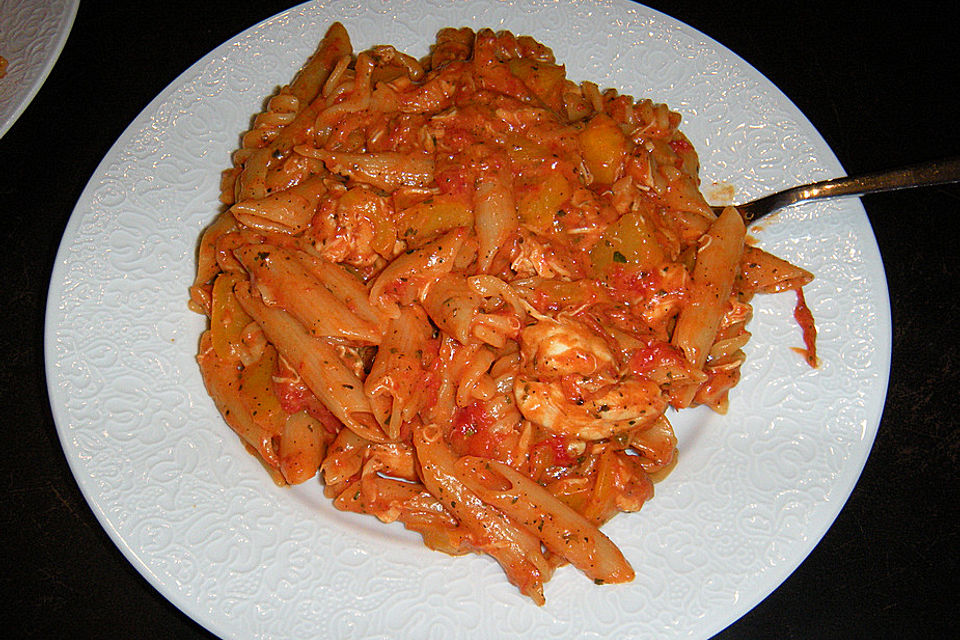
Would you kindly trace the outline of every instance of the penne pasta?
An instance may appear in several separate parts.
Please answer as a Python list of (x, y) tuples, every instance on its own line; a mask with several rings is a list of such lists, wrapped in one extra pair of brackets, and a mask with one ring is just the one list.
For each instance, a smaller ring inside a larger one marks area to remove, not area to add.
[(484, 502), (497, 508), (532, 534), (538, 537), (549, 550), (570, 562), (599, 584), (631, 581), (634, 577), (634, 571), (616, 546), (588, 520), (548, 492), (545, 488), (508, 466), (497, 461), (468, 456), (459, 459), (454, 465), (454, 475)]
[(519, 220), (512, 192), (499, 178), (486, 178), (481, 181), (476, 191), (475, 224), (478, 243), (478, 270), (482, 273), (488, 273), (495, 257), (518, 227)]
[(299, 484), (315, 477), (324, 456), (325, 445), (322, 427), (317, 420), (304, 411), (286, 418), (280, 438), (280, 452), (279, 459), (280, 471), (288, 484)]
[(305, 65), (298, 73), (289, 87), (290, 93), (297, 98), (300, 103), (307, 104), (314, 100), (320, 92), (330, 73), (335, 63), (349, 55), (352, 49), (348, 33), (341, 23), (334, 23), (320, 42), (316, 50)]
[(425, 154), (414, 156), (392, 152), (367, 153), (365, 154), (330, 152), (320, 149), (297, 147), (296, 150), (303, 155), (314, 157), (324, 162), (328, 169), (333, 173), (347, 177), (357, 182), (370, 185), (386, 191), (393, 191), (403, 186), (424, 187), (433, 180), (433, 158)]
[(369, 299), (388, 314), (392, 308), (394, 315), (397, 304), (409, 304), (422, 297), (435, 280), (454, 269), (454, 261), (464, 242), (466, 233), (465, 229), (458, 228), (448, 232), (436, 240), (419, 249), (407, 251), (389, 264), (372, 283)]
[(540, 548), (540, 542), (535, 536), (519, 528), (501, 512), (486, 504), (467, 488), (457, 476), (455, 470), (456, 458), (443, 442), (440, 431), (434, 427), (422, 427), (414, 431), (414, 442), (425, 486), (457, 519), (472, 535), (473, 546), (493, 556), (502, 566), (513, 584), (539, 604), (543, 603), (542, 587), (551, 572)]
[(201, 339), (198, 360), (206, 388), (226, 422), (245, 443), (255, 450), (265, 463), (274, 468), (279, 468), (279, 460), (273, 439), (274, 434), (269, 432), (258, 424), (238, 393), (240, 386), (240, 372), (235, 363), (220, 358), (213, 349), (209, 331), (204, 333)]
[[(734, 208), (728, 206), (704, 235), (697, 253), (689, 299), (678, 316), (671, 343), (680, 348), (694, 367), (702, 369), (719, 330), (724, 308), (730, 296), (739, 268), (743, 247), (745, 229), (742, 218)], [(681, 404), (688, 405), (696, 391), (696, 387), (690, 385)]]
[(466, 279), (462, 275), (446, 274), (434, 281), (421, 302), (433, 322), (441, 331), (454, 337), (463, 344), (474, 342), (473, 329), (476, 316), (483, 301), (481, 297), (468, 287)]
[(286, 190), (261, 197), (242, 200), (232, 206), (230, 211), (237, 220), (249, 228), (267, 231), (276, 231), (296, 234), (305, 229), (314, 216), (320, 197), (324, 195), (326, 189), (322, 177), (313, 177)]
[(811, 282), (814, 276), (807, 271), (775, 256), (757, 247), (746, 245), (744, 249), (738, 276), (738, 288), (745, 293), (775, 293), (791, 289), (798, 289)]
[(267, 337), (303, 378), (309, 388), (345, 426), (361, 436), (374, 441), (383, 441), (385, 437), (373, 416), (369, 401), (363, 393), (362, 381), (341, 361), (335, 349), (323, 339), (315, 338), (291, 316), (281, 309), (271, 308), (245, 282), (237, 285), (235, 292), (240, 303), (247, 312), (263, 329)]
[(284, 248), (266, 244), (239, 246), (233, 253), (249, 273), (261, 297), (284, 310), (298, 320), (313, 337), (338, 339), (357, 344), (378, 344), (381, 339), (381, 330), (377, 325), (356, 314), (305, 267), (295, 253)]
[(301, 70), (268, 99), (220, 179), (222, 211), (201, 236), (188, 306), (210, 320), (197, 355), (205, 386), (226, 422), (279, 486), (319, 480), (335, 508), (398, 523), (421, 535), (425, 546), (450, 554), (482, 553), (495, 559), (518, 590), (540, 605), (553, 570), (568, 564), (599, 584), (633, 580), (631, 561), (599, 528), (620, 512), (638, 512), (678, 461), (678, 443), (666, 411), (700, 405), (725, 413), (749, 350), (753, 295), (793, 290), (804, 343), (801, 355), (816, 367), (815, 323), (803, 292), (812, 274), (745, 242), (745, 225), (733, 207), (715, 217), (699, 190), (698, 155), (680, 129), (681, 116), (664, 105), (569, 79), (549, 48), (527, 36), (488, 29), (442, 29), (428, 55), (420, 60), (383, 44), (355, 54), (345, 28), (333, 24)]
[(432, 329), (425, 314), (417, 307), (405, 307), (400, 310), (400, 314), (388, 324), (385, 339), (378, 350), (370, 371), (364, 382), (364, 391), (370, 398), (380, 424), (391, 439), (397, 439), (401, 425), (414, 419), (428, 399), (423, 392), (423, 385), (428, 375), (423, 363), (425, 356), (431, 349)]

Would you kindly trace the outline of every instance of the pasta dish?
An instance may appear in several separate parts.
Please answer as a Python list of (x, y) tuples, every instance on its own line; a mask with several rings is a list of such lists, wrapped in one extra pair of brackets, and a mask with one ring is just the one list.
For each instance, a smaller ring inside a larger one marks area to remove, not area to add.
[(635, 570), (600, 527), (618, 512), (639, 510), (677, 460), (677, 443), (667, 412), (700, 405), (725, 413), (729, 391), (739, 381), (753, 294), (795, 290), (807, 361), (816, 366), (813, 322), (801, 292), (812, 274), (745, 242), (745, 225), (734, 207), (715, 215), (700, 192), (697, 155), (668, 106), (569, 80), (549, 48), (528, 37), (488, 30), (444, 28), (421, 61), (386, 45), (355, 53), (343, 25), (334, 24), (294, 79), (271, 96), (220, 178), (223, 210), (201, 236), (190, 305), (210, 318), (197, 355), (204, 382), (223, 418), (278, 485), (320, 480), (336, 508), (404, 524), (433, 549), (456, 555), (476, 552), (492, 556), (522, 593), (543, 604), (543, 585), (558, 567), (570, 563), (598, 584), (630, 581)]

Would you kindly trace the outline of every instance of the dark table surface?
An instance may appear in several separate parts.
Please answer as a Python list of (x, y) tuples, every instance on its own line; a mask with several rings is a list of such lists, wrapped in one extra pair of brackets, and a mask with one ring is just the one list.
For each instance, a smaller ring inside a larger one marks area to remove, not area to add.
[[(16, 637), (211, 638), (205, 630), (165, 600), (129, 564), (100, 527), (83, 498), (62, 454), (48, 403), (41, 356), (46, 289), (62, 230), (83, 187), (116, 138), (158, 92), (209, 50), (249, 26), (287, 7), (289, 2), (160, 1), (114, 2), (84, 0), (62, 55), (38, 95), (0, 142), (1, 281), (9, 295), (4, 305), (5, 329), (0, 333), (3, 428), (10, 440), (2, 447), (0, 529), (2, 599), (0, 625)], [(813, 553), (775, 592), (717, 638), (943, 638), (953, 631), (958, 615), (958, 451), (956, 393), (960, 380), (957, 297), (960, 185), (866, 197), (863, 201), (877, 236), (890, 288), (894, 331), (891, 378), (884, 414), (871, 456), (848, 503)], [(726, 45), (778, 85), (820, 131), (848, 172), (861, 172), (960, 154), (960, 108), (953, 95), (960, 72), (955, 24), (937, 3), (754, 2), (682, 0), (649, 3)]]

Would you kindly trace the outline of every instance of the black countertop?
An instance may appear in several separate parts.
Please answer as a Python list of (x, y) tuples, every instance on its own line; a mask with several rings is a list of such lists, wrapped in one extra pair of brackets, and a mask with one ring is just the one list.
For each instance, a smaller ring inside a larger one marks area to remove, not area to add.
[[(0, 333), (3, 425), (9, 438), (2, 451), (1, 580), (4, 594), (0, 624), (16, 637), (211, 638), (210, 634), (165, 600), (129, 564), (100, 527), (83, 498), (61, 451), (48, 402), (42, 360), (43, 317), (47, 285), (61, 233), (86, 182), (117, 137), (157, 93), (205, 53), (249, 26), (287, 7), (287, 2), (164, 1), (110, 2), (83, 0), (62, 56), (33, 102), (0, 142), (0, 211), (2, 215), (2, 282), (7, 293), (5, 329)], [(958, 305), (954, 290), (959, 268), (960, 185), (864, 197), (884, 261), (890, 291), (894, 331), (890, 390), (875, 445), (856, 488), (839, 517), (807, 560), (765, 601), (717, 637), (819, 639), (944, 637), (954, 630), (958, 602), (958, 451), (957, 411), (950, 404), (960, 380)], [(848, 172), (861, 172), (960, 154), (960, 108), (952, 95), (960, 74), (960, 50), (953, 20), (938, 3), (891, 4), (830, 2), (706, 2), (684, 0), (649, 3), (729, 47), (779, 86), (817, 127)]]

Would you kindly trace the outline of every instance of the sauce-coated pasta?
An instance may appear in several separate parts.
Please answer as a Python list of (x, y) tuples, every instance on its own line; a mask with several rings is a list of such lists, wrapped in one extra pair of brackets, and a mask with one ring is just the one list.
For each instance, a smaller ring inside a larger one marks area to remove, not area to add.
[(345, 28), (334, 23), (298, 76), (269, 100), (221, 178), (223, 211), (202, 235), (190, 306), (211, 319), (197, 356), (207, 388), (226, 421), (280, 485), (320, 479), (337, 508), (404, 523), (430, 547), (450, 554), (485, 553), (495, 558), (518, 589), (542, 605), (544, 584), (556, 568), (570, 562), (599, 584), (631, 580), (635, 571), (599, 527), (619, 511), (638, 511), (676, 461), (676, 441), (666, 413), (701, 404), (723, 413), (745, 357), (753, 293), (797, 290), (799, 318), (804, 318), (807, 358), (814, 364), (812, 319), (800, 293), (812, 275), (745, 242), (744, 222), (733, 207), (716, 216), (700, 194), (697, 153), (678, 128), (680, 116), (665, 106), (569, 80), (549, 49), (528, 37), (487, 30), (443, 29), (423, 61), (384, 45), (354, 54)]

